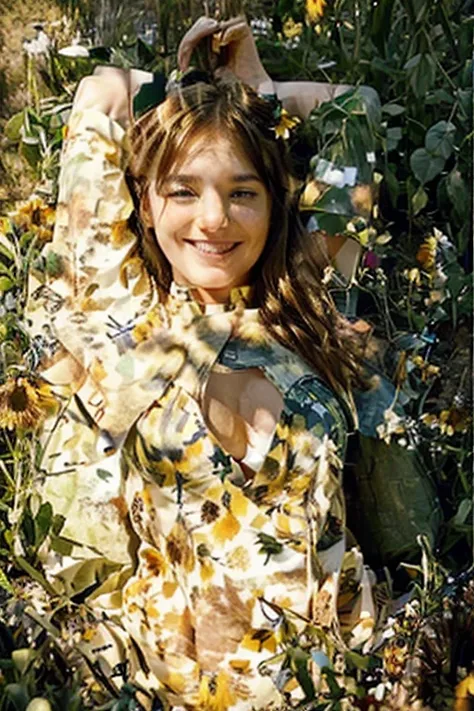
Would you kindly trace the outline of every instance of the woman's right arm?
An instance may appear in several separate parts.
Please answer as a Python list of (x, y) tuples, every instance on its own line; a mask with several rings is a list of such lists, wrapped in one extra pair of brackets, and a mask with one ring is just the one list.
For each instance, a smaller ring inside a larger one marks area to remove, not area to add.
[[(28, 311), (32, 335), (51, 342), (43, 354), (41, 365), (44, 374), (53, 384), (68, 383), (76, 390), (75, 382), (82, 382), (85, 377), (112, 367), (118, 356), (115, 334), (143, 310), (149, 291), (146, 287), (147, 276), (138, 257), (136, 237), (128, 228), (128, 219), (133, 209), (132, 199), (125, 180), (124, 169), (127, 161), (125, 125), (128, 119), (130, 76), (121, 70), (105, 67), (100, 73), (83, 79), (78, 88), (68, 126), (62, 154), (56, 217), (53, 240), (42, 249), (42, 263), (47, 267), (42, 271), (36, 270), (30, 280)], [(134, 288), (141, 277), (144, 284), (138, 295)]]

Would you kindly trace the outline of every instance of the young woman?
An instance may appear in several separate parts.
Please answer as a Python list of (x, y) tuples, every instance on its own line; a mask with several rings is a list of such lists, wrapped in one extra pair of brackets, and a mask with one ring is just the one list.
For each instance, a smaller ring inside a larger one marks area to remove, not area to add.
[(31, 291), (30, 317), (44, 344), (43, 372), (65, 404), (60, 419), (47, 436), (45, 495), (65, 518), (64, 537), (72, 543), (68, 556), (49, 561), (54, 583), (69, 593), (91, 592), (87, 601), (101, 621), (86, 651), (104, 670), (126, 660), (128, 677), (170, 707), (213, 711), (286, 708), (305, 696), (290, 658), (291, 640), (313, 628), (312, 648), (330, 656), (336, 649), (359, 645), (370, 637), (374, 623), (369, 574), (356, 547), (346, 546), (341, 471), (351, 414), (351, 389), (359, 380), (357, 348), (349, 325), (339, 316), (325, 288), (309, 241), (298, 219), (283, 140), (276, 138), (272, 105), (243, 84), (197, 85), (178, 89), (125, 132), (119, 122), (127, 113), (128, 99), (120, 72), (83, 80), (70, 121), (63, 160), (55, 237), (45, 252), (45, 264), (56, 265)]

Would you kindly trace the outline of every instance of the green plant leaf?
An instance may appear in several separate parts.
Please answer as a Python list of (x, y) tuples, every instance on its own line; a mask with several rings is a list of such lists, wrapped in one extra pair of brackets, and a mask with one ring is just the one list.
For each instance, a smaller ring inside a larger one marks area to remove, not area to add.
[(51, 528), (51, 533), (55, 535), (59, 535), (64, 525), (66, 520), (64, 516), (60, 514), (55, 514), (52, 521)]
[(425, 146), (426, 150), (434, 155), (447, 159), (450, 157), (454, 149), (454, 145), (455, 127), (453, 123), (446, 121), (440, 121), (428, 130), (425, 139)]
[(105, 481), (109, 480), (109, 479), (113, 478), (113, 476), (110, 472), (106, 470), (101, 468), (97, 468), (96, 471), (97, 476), (101, 479)]
[(448, 196), (460, 220), (467, 219), (469, 214), (470, 204), (469, 192), (467, 188), (466, 183), (459, 170), (455, 167), (449, 174), (446, 179), (446, 188)]
[(430, 153), (424, 148), (419, 148), (413, 152), (410, 158), (410, 165), (413, 172), (418, 181), (423, 185), (435, 178), (443, 169), (446, 161), (440, 156), (435, 156)]
[(6, 276), (2, 276), (4, 277), (0, 277), (0, 292), (2, 292), (6, 291), (10, 289), (14, 286), (14, 282), (8, 277)]
[(391, 203), (393, 207), (396, 207), (400, 193), (400, 184), (396, 175), (394, 171), (389, 167), (387, 167), (384, 174), (384, 178), (388, 191)]
[(41, 506), (35, 518), (35, 529), (36, 539), (35, 544), (37, 548), (43, 543), (51, 527), (53, 516), (53, 510), (51, 504), (48, 502), (44, 502)]
[(24, 111), (21, 111), (10, 118), (6, 124), (4, 128), (4, 133), (7, 138), (11, 141), (16, 143), (20, 141), (21, 135), (21, 130), (23, 126), (24, 122)]
[(382, 112), (387, 114), (392, 117), (400, 115), (405, 112), (405, 107), (395, 103), (389, 103), (382, 106)]
[(291, 665), (295, 673), (297, 680), (304, 692), (307, 700), (313, 699), (315, 691), (313, 682), (309, 673), (308, 666), (310, 655), (299, 648), (297, 648), (291, 651)]
[(415, 193), (411, 199), (411, 203), (414, 215), (416, 215), (423, 210), (426, 206), (428, 202), (428, 196), (424, 188), (420, 185)]
[(4, 689), (4, 693), (9, 703), (8, 709), (9, 708), (15, 711), (25, 711), (27, 705), (29, 701), (29, 695), (25, 683), (12, 683), (6, 685)]
[(407, 72), (410, 85), (415, 96), (419, 98), (424, 98), (426, 94), (432, 87), (434, 83), (436, 75), (436, 66), (432, 57), (428, 54), (418, 54), (413, 57), (405, 64), (404, 68)]
[(6, 575), (2, 569), (0, 569), (0, 587), (8, 593), (13, 595), (13, 589)]
[(387, 128), (386, 134), (386, 138), (387, 152), (388, 152), (397, 148), (399, 142), (402, 138), (402, 128), (398, 127)]

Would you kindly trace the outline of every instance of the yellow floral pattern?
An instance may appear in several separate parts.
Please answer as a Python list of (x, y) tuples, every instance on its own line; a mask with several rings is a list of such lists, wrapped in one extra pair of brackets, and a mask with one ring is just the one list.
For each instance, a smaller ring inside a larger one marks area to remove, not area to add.
[[(372, 634), (374, 618), (369, 575), (356, 548), (346, 551), (341, 473), (348, 423), (341, 403), (299, 357), (272, 341), (261, 326), (248, 289), (233, 290), (229, 304), (206, 310), (193, 299), (192, 290), (174, 285), (166, 303), (160, 303), (126, 223), (133, 206), (123, 176), (125, 138), (120, 127), (98, 112), (90, 111), (72, 116), (63, 161), (54, 240), (45, 247), (45, 256), (56, 260), (56, 272), (32, 277), (29, 310), (34, 338), (42, 352), (43, 376), (63, 406), (60, 423), (45, 427), (47, 477), (42, 491), (66, 520), (64, 535), (75, 544), (69, 556), (56, 558), (49, 574), (59, 590), (78, 592), (96, 584), (89, 602), (103, 618), (87, 650), (105, 670), (126, 657), (132, 679), (148, 690), (156, 690), (165, 704), (200, 711), (271, 709), (303, 697), (300, 685), (275, 673), (260, 674), (263, 663), (273, 664), (289, 629), (296, 633), (311, 620), (321, 631), (315, 643), (331, 654), (336, 646), (360, 646)], [(247, 479), (239, 463), (225, 451), (207, 427), (199, 403), (208, 378), (215, 367), (232, 369), (259, 368), (281, 393), (284, 407), (267, 453), (252, 479)], [(344, 625), (338, 619), (338, 598), (344, 609)]]

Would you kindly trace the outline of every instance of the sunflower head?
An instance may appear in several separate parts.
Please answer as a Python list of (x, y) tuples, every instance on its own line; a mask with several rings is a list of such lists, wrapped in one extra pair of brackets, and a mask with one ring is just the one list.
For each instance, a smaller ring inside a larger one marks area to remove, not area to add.
[(325, 7), (327, 3), (327, 0), (306, 0), (306, 11), (307, 17), (310, 23), (315, 23), (323, 16)]
[(56, 413), (59, 405), (46, 382), (29, 377), (10, 377), (0, 388), (0, 428), (15, 430), (34, 430), (38, 428), (47, 416)]
[(30, 232), (42, 242), (48, 242), (52, 240), (55, 217), (55, 210), (40, 198), (33, 198), (20, 206), (17, 211), (10, 215), (11, 222), (19, 229), (25, 232)]

